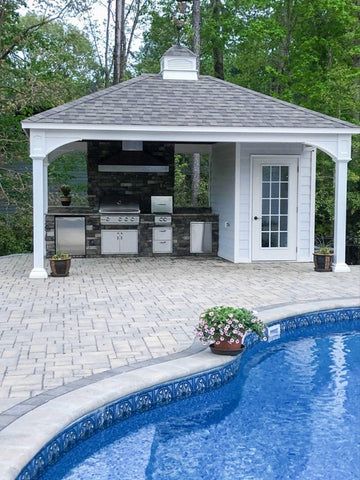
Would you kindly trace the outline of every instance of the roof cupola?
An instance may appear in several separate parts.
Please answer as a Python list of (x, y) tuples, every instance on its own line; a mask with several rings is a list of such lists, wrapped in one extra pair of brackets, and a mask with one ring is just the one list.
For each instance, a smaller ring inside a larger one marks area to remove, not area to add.
[(168, 49), (162, 57), (161, 60), (161, 72), (163, 79), (184, 80), (198, 80), (198, 74), (196, 56), (193, 52), (186, 47), (180, 45), (176, 45)]

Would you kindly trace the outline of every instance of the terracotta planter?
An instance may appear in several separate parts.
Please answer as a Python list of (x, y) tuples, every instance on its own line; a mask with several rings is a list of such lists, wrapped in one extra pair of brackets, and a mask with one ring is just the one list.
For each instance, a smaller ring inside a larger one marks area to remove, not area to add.
[(71, 263), (71, 259), (59, 260), (55, 260), (51, 259), (50, 262), (51, 271), (51, 275), (55, 277), (65, 277), (69, 275), (69, 271)]
[(242, 352), (244, 350), (245, 346), (241, 343), (242, 341), (242, 336), (240, 339), (239, 337), (240, 343), (230, 343), (227, 341), (220, 341), (219, 345), (214, 343), (209, 346), (212, 352), (212, 353), (220, 355), (226, 355), (235, 356)]
[(60, 197), (60, 199), (62, 206), (70, 206), (71, 202), (71, 196), (66, 197), (64, 196), (62, 197)]
[(314, 264), (314, 270), (318, 272), (331, 272), (332, 270), (332, 266), (334, 254), (323, 254), (315, 253), (313, 254)]

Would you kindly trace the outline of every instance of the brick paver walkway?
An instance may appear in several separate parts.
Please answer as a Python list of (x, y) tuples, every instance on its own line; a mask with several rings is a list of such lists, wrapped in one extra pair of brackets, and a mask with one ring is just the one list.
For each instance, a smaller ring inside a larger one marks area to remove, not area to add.
[(0, 257), (0, 412), (27, 398), (50, 388), (105, 370), (172, 353), (188, 347), (193, 342), (193, 329), (199, 314), (204, 308), (217, 304), (229, 304), (257, 308), (271, 305), (323, 299), (348, 298), (359, 296), (360, 266), (352, 267), (351, 274), (316, 274), (310, 264), (261, 264), (235, 265), (218, 259), (122, 258), (74, 259), (70, 277), (44, 280), (30, 280), (27, 275), (31, 269), (31, 255)]

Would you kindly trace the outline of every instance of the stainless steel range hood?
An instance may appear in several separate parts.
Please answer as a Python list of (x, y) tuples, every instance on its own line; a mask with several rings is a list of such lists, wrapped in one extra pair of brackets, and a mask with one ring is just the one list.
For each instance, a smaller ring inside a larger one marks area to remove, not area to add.
[(107, 172), (136, 173), (169, 173), (169, 166), (159, 165), (114, 165), (102, 164), (98, 166), (98, 172)]

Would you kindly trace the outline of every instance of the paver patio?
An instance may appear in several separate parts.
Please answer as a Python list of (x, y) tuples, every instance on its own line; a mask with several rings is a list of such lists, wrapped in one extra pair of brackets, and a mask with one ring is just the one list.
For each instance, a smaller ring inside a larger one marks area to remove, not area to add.
[(314, 272), (311, 264), (288, 263), (234, 264), (219, 259), (181, 258), (118, 258), (74, 259), (70, 277), (31, 281), (28, 277), (32, 260), (30, 255), (0, 257), (0, 411), (4, 411), (23, 400), (46, 390), (102, 371), (169, 354), (186, 348), (194, 341), (193, 329), (200, 312), (205, 308), (217, 304), (234, 304), (258, 309), (266, 306), (329, 299), (360, 297), (360, 266), (353, 266), (350, 274), (321, 274)]

